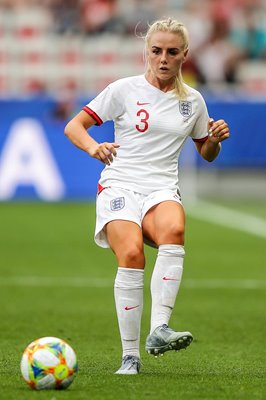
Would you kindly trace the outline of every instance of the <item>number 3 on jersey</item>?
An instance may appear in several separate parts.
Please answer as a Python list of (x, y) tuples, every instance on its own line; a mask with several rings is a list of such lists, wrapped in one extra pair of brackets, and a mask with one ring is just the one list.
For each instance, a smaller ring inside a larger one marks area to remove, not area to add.
[(137, 112), (137, 116), (140, 117), (140, 122), (136, 127), (137, 130), (142, 133), (146, 132), (149, 126), (148, 124), (149, 114), (145, 109), (141, 109)]

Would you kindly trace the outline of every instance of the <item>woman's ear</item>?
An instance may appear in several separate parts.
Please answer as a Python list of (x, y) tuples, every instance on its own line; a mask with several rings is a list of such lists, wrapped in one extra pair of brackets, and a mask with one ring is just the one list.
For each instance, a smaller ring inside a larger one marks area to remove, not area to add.
[(185, 51), (184, 49), (184, 57), (183, 62), (185, 62), (187, 57), (187, 55), (189, 51), (188, 47)]

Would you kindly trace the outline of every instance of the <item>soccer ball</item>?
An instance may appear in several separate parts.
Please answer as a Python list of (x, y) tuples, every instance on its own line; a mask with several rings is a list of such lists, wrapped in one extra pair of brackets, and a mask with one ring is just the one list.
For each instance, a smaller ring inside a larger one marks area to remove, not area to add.
[(78, 369), (76, 356), (74, 350), (63, 340), (53, 337), (44, 337), (34, 341), (28, 345), (24, 351), (21, 361), (21, 372), (24, 379), (29, 386), (33, 389), (39, 390), (48, 389), (66, 389), (72, 382)]

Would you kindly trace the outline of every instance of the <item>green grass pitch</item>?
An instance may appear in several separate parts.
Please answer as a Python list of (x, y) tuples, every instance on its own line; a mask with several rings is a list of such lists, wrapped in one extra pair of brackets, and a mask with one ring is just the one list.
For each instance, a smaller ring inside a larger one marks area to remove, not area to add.
[[(0, 399), (15, 400), (61, 400), (162, 399), (217, 400), (230, 399), (253, 400), (266, 398), (266, 294), (266, 253), (265, 238), (187, 217), (186, 244), (186, 255), (183, 280), (170, 326), (178, 330), (190, 330), (196, 339), (187, 350), (176, 353), (168, 353), (157, 359), (145, 353), (144, 348), (145, 339), (149, 329), (149, 316), (150, 304), (149, 281), (156, 254), (156, 250), (146, 248), (147, 263), (145, 275), (145, 302), (142, 323), (141, 347), (143, 367), (139, 376), (117, 376), (113, 373), (120, 365), (121, 351), (113, 297), (113, 282), (116, 271), (116, 261), (111, 251), (98, 248), (93, 241), (94, 219), (94, 205), (82, 203), (45, 204), (41, 203), (1, 203), (0, 208), (0, 345)], [(34, 392), (21, 379), (19, 365), (25, 345), (42, 336), (56, 336), (66, 340), (76, 351), (79, 364), (79, 372), (72, 386), (66, 391)], [(229, 206), (234, 209), (255, 214), (266, 220), (266, 204), (249, 205), (235, 203)]]

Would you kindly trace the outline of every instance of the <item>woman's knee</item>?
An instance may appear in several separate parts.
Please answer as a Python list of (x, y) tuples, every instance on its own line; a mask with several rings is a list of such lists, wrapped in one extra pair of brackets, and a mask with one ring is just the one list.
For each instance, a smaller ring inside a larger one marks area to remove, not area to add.
[(163, 244), (179, 244), (183, 245), (184, 243), (185, 232), (184, 225), (182, 224), (178, 224), (174, 223), (176, 224), (170, 224), (162, 230), (158, 232), (157, 233), (157, 243), (158, 245)]
[(157, 245), (164, 244), (184, 244), (185, 216), (184, 210), (181, 204), (177, 203), (173, 201), (165, 201), (160, 203), (149, 211), (144, 218), (143, 223), (143, 230), (144, 236), (156, 243)]
[(145, 258), (144, 254), (143, 245), (139, 245), (135, 243), (131, 243), (125, 246), (123, 246), (116, 252), (116, 256), (121, 267), (136, 268), (144, 268), (145, 264)]

